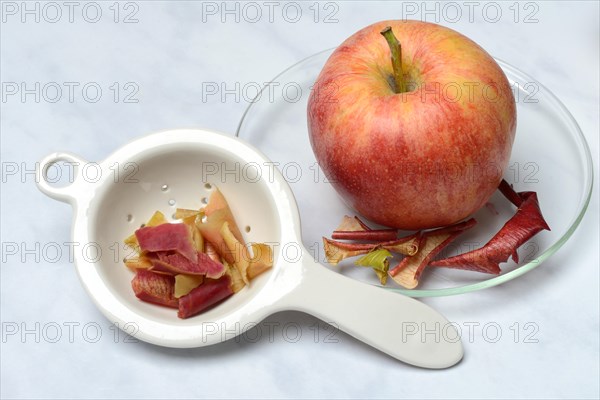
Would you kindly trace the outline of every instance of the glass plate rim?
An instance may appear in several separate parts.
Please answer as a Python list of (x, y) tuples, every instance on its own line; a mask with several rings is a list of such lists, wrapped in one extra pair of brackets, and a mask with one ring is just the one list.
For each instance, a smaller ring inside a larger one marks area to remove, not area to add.
[[(584, 193), (579, 205), (580, 209), (578, 213), (573, 219), (569, 228), (562, 236), (539, 256), (511, 271), (483, 281), (471, 284), (449, 288), (437, 289), (405, 289), (373, 285), (381, 288), (412, 297), (440, 297), (464, 294), (496, 286), (516, 278), (536, 268), (561, 248), (575, 232), (587, 210), (591, 198), (593, 186), (593, 165), (590, 148), (584, 135), (579, 125), (571, 113), (557, 96), (545, 86), (525, 72), (500, 59), (494, 57), (495, 61), (505, 70), (509, 70), (515, 75), (527, 82), (535, 82), (539, 87), (540, 91), (544, 91), (547, 96), (564, 115), (575, 133), (574, 137), (579, 148), (585, 156), (584, 165), (585, 172)], [(274, 77), (270, 82), (274, 82), (289, 71), (298, 67), (304, 63), (323, 54), (332, 52), (336, 48), (329, 48), (308, 56), (287, 67)], [(260, 99), (263, 92), (268, 86), (268, 82), (260, 90), (244, 111), (236, 129), (235, 136), (240, 138), (240, 133), (245, 123), (247, 115), (255, 104)]]

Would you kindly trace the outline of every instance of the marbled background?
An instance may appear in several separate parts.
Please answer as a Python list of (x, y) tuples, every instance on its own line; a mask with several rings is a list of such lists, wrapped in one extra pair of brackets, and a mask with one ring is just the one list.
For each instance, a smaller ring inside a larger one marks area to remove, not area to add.
[[(456, 2), (452, 3), (382, 2), (231, 3), (179, 1), (89, 2), (55, 3), (2, 1), (1, 50), (2, 261), (1, 276), (1, 394), (3, 398), (139, 398), (246, 397), (493, 398), (524, 397), (599, 398), (598, 190), (596, 186), (588, 214), (570, 241), (542, 267), (506, 285), (468, 295), (424, 300), (462, 326), (466, 357), (457, 367), (443, 371), (428, 371), (404, 365), (339, 332), (335, 343), (325, 340), (326, 328), (312, 317), (294, 312), (276, 314), (267, 320), (277, 326), (272, 335), (265, 328), (259, 341), (249, 337), (202, 349), (174, 350), (141, 343), (127, 343), (93, 305), (82, 288), (67, 255), (44, 254), (44, 245), (70, 241), (71, 208), (42, 195), (36, 188), (33, 175), (26, 173), (47, 153), (65, 149), (90, 160), (100, 160), (130, 139), (158, 130), (177, 127), (205, 127), (233, 134), (248, 102), (241, 93), (224, 96), (222, 90), (267, 82), (289, 65), (322, 49), (333, 47), (360, 28), (378, 20), (408, 17), (442, 23), (471, 37), (494, 55), (537, 78), (561, 99), (580, 124), (598, 166), (599, 98), (599, 10), (597, 2)], [(288, 322), (301, 329), (302, 337), (293, 344), (283, 328)], [(501, 328), (502, 335), (494, 344), (482, 326), (491, 323)], [(207, 94), (207, 82), (219, 86), (218, 94)], [(103, 94), (93, 103), (98, 86)], [(103, 332), (93, 344), (97, 327)], [(57, 99), (56, 84), (63, 90)], [(55, 341), (57, 325), (61, 334)], [(68, 85), (74, 88), (70, 99)]]

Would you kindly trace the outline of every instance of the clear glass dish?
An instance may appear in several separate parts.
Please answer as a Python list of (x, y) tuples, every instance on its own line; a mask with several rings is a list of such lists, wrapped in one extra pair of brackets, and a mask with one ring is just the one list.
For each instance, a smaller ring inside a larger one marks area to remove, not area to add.
[[(441, 268), (426, 268), (417, 289), (408, 290), (399, 287), (392, 281), (383, 287), (414, 297), (455, 295), (492, 287), (516, 278), (535, 268), (557, 251), (571, 236), (585, 214), (591, 195), (593, 177), (591, 155), (585, 138), (573, 117), (561, 102), (546, 88), (533, 78), (504, 62), (497, 60), (512, 85), (517, 103), (517, 134), (505, 179), (519, 191), (530, 190), (538, 192), (540, 205), (551, 230), (541, 232), (520, 248), (518, 265), (512, 261), (501, 264), (502, 272), (499, 276)], [(318, 167), (309, 142), (307, 126), (306, 107), (311, 88), (333, 49), (329, 49), (306, 58), (283, 71), (264, 87), (247, 108), (235, 134), (258, 147), (274, 162), (291, 186), (300, 208), (304, 244), (326, 266), (321, 237), (329, 237), (343, 216), (356, 214), (344, 204)], [(515, 208), (496, 192), (486, 206), (473, 215), (479, 221), (476, 227), (460, 236), (442, 255), (450, 256), (484, 245), (515, 212)], [(370, 269), (355, 267), (351, 258), (331, 268), (351, 277), (379, 286), (379, 281)]]

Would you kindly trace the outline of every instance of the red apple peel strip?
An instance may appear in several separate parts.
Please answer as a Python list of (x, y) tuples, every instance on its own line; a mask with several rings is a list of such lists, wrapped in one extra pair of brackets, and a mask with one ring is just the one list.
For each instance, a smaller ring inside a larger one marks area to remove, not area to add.
[(234, 293), (230, 285), (231, 282), (229, 276), (226, 275), (217, 280), (213, 280), (206, 282), (192, 290), (187, 294), (179, 299), (178, 306), (178, 317), (184, 319), (195, 315), (220, 302)]
[(377, 248), (382, 248), (392, 252), (411, 256), (418, 252), (419, 235), (418, 233), (394, 240), (380, 243), (346, 243), (333, 240), (323, 237), (324, 248), (327, 261), (332, 265), (336, 265), (343, 259), (360, 255), (366, 254)]
[(391, 241), (397, 239), (397, 230), (393, 229), (382, 229), (374, 230), (372, 229), (356, 216), (352, 217), (345, 215), (340, 224), (332, 234), (332, 239), (341, 240), (353, 240), (376, 241)]
[(395, 282), (404, 287), (409, 289), (413, 289), (418, 285), (420, 276), (433, 257), (434, 257), (464, 231), (473, 227), (476, 223), (476, 219), (469, 219), (469, 220), (453, 225), (431, 231), (425, 232), (421, 235), (417, 253), (412, 256), (404, 258), (396, 267), (389, 271), (389, 274)]
[(397, 239), (397, 231), (393, 229), (386, 229), (382, 230), (354, 231), (335, 231), (331, 234), (333, 239), (342, 240), (353, 240), (376, 241), (391, 241)]
[(500, 184), (498, 188), (501, 193), (512, 203), (517, 207), (520, 207), (523, 202), (523, 198), (521, 197), (519, 193), (515, 192), (511, 185), (507, 181), (503, 179)]
[[(156, 211), (151, 217), (143, 226), (156, 226), (161, 224), (168, 223), (163, 213)], [(133, 249), (139, 254), (142, 252), (139, 246), (135, 233), (133, 233), (125, 239), (124, 238), (124, 243), (128, 246)]]
[(336, 265), (344, 259), (360, 255), (366, 254), (375, 248), (376, 244), (367, 244), (347, 243), (339, 242), (323, 237), (323, 243), (327, 262), (332, 265)]
[(419, 244), (420, 240), (421, 232), (417, 232), (415, 233), (396, 240), (382, 243), (379, 244), (379, 246), (392, 252), (409, 256), (412, 256), (416, 254), (419, 248)]
[[(365, 231), (371, 231), (372, 229), (357, 216), (354, 216), (354, 219), (359, 226)], [(338, 229), (335, 230), (343, 230), (338, 228)]]
[(168, 275), (157, 274), (144, 269), (139, 269), (136, 274), (131, 283), (135, 295), (141, 300), (173, 308), (178, 308), (178, 299), (174, 297), (175, 277)]
[(183, 224), (171, 224), (165, 223), (154, 226), (146, 226), (135, 231), (135, 235), (139, 246), (141, 250), (147, 252), (169, 251), (174, 250), (195, 264), (198, 260), (197, 253), (193, 240), (191, 231), (187, 225)]
[(516, 250), (536, 234), (543, 230), (551, 230), (542, 216), (536, 192), (522, 192), (516, 193), (504, 180), (499, 187), (504, 196), (514, 204), (519, 206), (516, 213), (498, 232), (495, 236), (482, 247), (478, 249), (452, 257), (432, 262), (430, 266), (470, 270), (495, 274), (500, 274), (499, 263), (506, 262), (512, 254), (514, 262), (518, 262)]

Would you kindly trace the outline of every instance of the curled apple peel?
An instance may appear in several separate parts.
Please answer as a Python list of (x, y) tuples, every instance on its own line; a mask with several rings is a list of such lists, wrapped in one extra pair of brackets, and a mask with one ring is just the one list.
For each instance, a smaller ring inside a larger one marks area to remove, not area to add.
[(333, 265), (337, 265), (343, 259), (360, 255), (366, 254), (378, 248), (382, 248), (397, 254), (409, 255), (413, 255), (417, 252), (419, 240), (418, 234), (414, 234), (392, 241), (376, 243), (350, 243), (337, 241), (323, 237), (324, 248), (327, 262)]
[(420, 237), (418, 248), (418, 252), (412, 256), (406, 257), (395, 267), (389, 271), (389, 274), (395, 282), (404, 287), (409, 289), (413, 289), (418, 285), (420, 277), (423, 271), (432, 259), (449, 244), (464, 231), (473, 227), (476, 223), (475, 219), (469, 219), (469, 220), (447, 227), (425, 232)]
[(391, 241), (397, 239), (397, 230), (393, 229), (378, 229), (376, 230), (372, 229), (356, 216), (352, 217), (345, 215), (340, 224), (332, 234), (332, 239), (343, 240), (353, 240), (376, 241)]
[(502, 194), (510, 201), (518, 207), (514, 216), (506, 222), (504, 226), (482, 247), (478, 249), (452, 257), (432, 262), (430, 266), (462, 269), (495, 274), (501, 273), (499, 263), (506, 262), (510, 256), (518, 263), (517, 249), (535, 235), (543, 230), (551, 230), (542, 215), (536, 192), (515, 192), (504, 179), (499, 187)]
[(397, 239), (397, 231), (393, 229), (387, 229), (385, 230), (379, 230), (357, 231), (335, 231), (331, 234), (333, 239), (348, 240), (377, 241), (389, 241)]
[(373, 250), (364, 256), (359, 259), (355, 261), (355, 265), (360, 266), (368, 267), (372, 268), (380, 280), (381, 284), (384, 285), (387, 283), (387, 279), (389, 267), (389, 262), (388, 258), (392, 258), (392, 254), (387, 250), (382, 248), (378, 248)]
[[(434, 260), (437, 255), (463, 232), (473, 227), (476, 223), (475, 218), (434, 230), (420, 231), (393, 242), (365, 243), (353, 243), (337, 241), (323, 237), (323, 241), (327, 261), (334, 266), (346, 258), (367, 254), (361, 260), (357, 261), (357, 265), (370, 265), (368, 256), (377, 254), (383, 258), (383, 253), (377, 253), (378, 250), (388, 250), (392, 252), (406, 255), (389, 273), (393, 280), (401, 286), (411, 289), (416, 287), (423, 272), (427, 266), (461, 269), (484, 273), (497, 274), (501, 272), (499, 264), (507, 261), (510, 256), (518, 263), (517, 249), (540, 231), (550, 229), (542, 215), (536, 192), (517, 192), (503, 179), (497, 189), (517, 208), (515, 215), (507, 221), (501, 229), (481, 248), (449, 258)], [(345, 216), (339, 227), (351, 233), (371, 232), (370, 228), (356, 217)], [(374, 269), (380, 278), (381, 283), (386, 284), (379, 273), (384, 270), (385, 263), (379, 258)], [(360, 236), (354, 236), (355, 240)]]

